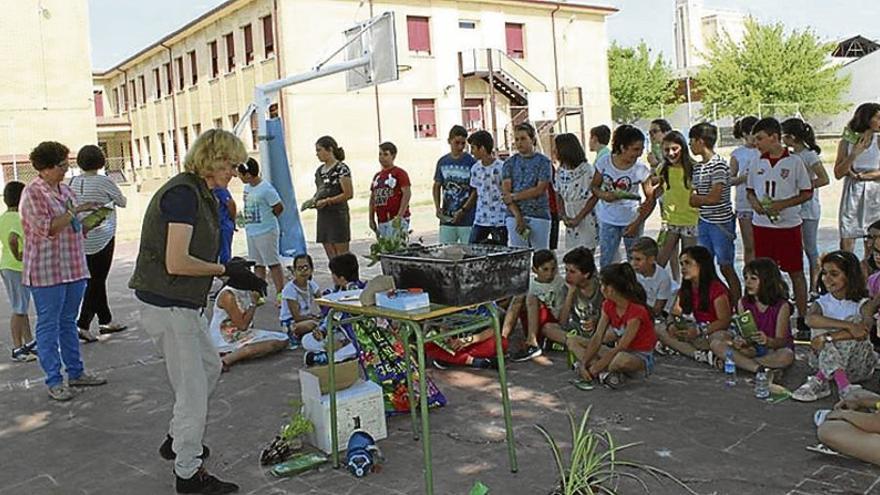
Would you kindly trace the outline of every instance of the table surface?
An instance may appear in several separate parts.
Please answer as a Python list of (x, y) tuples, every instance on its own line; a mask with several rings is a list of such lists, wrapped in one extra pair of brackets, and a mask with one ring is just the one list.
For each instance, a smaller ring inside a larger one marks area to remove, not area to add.
[(363, 306), (358, 299), (337, 301), (321, 298), (315, 301), (320, 306), (359, 315), (374, 317), (378, 317), (416, 322), (420, 322), (453, 314), (480, 306), (479, 304), (464, 306), (448, 306), (437, 304), (431, 304), (428, 309), (408, 312), (394, 310), (377, 306)]

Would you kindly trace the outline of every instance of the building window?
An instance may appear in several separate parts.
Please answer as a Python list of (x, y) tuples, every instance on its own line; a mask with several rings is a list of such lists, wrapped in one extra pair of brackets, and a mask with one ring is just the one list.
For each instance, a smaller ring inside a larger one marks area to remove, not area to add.
[(407, 27), (409, 51), (419, 54), (431, 55), (429, 17), (407, 16)]
[(184, 154), (189, 148), (189, 136), (186, 128), (181, 128), (179, 131), (183, 144), (183, 149), (181, 150)]
[(160, 72), (158, 67), (153, 70), (155, 89), (155, 98), (157, 99), (161, 98), (162, 94), (161, 85)]
[(512, 58), (520, 59), (524, 58), (525, 52), (524, 54), (523, 24), (513, 23), (506, 23), (505, 28), (507, 55)]
[(185, 82), (183, 56), (175, 58), (177, 75), (178, 86), (177, 90), (183, 90)]
[(140, 141), (137, 137), (134, 140), (134, 147), (133, 152), (136, 150), (138, 154), (137, 159), (137, 165), (138, 167), (142, 167), (143, 163), (142, 162), (142, 156), (143, 154), (140, 147)]
[(165, 72), (166, 78), (165, 83), (166, 81), (166, 94), (170, 96), (173, 92), (173, 77), (172, 66), (171, 62), (163, 64)]
[(213, 120), (214, 128), (217, 129), (222, 129), (223, 127), (222, 118), (216, 118)]
[(245, 65), (249, 65), (253, 62), (254, 58), (253, 40), (252, 31), (252, 26), (249, 24), (243, 27), (244, 49), (245, 61)]
[(413, 99), (413, 112), (414, 134), (417, 139), (428, 138), (436, 138), (435, 105), (434, 99)]
[(169, 160), (166, 160), (170, 163), (176, 163), (178, 154), (179, 153), (178, 148), (178, 142), (176, 132), (171, 129), (168, 134), (171, 146), (172, 154)]
[(129, 86), (130, 86), (132, 97), (136, 98), (134, 91), (134, 81), (131, 81), (128, 86), (124, 83), (121, 87), (121, 89), (124, 107), (125, 112), (129, 112), (130, 108)]
[(239, 120), (239, 116), (236, 112), (235, 114), (230, 114), (228, 118), (229, 118), (229, 128), (231, 131), (235, 127)]
[(93, 93), (95, 113), (95, 117), (104, 117), (104, 111), (103, 92), (100, 90), (94, 90)]
[(267, 58), (274, 54), (274, 37), (273, 30), (272, 15), (261, 18), (262, 23), (264, 44), (264, 57)]
[(113, 91), (113, 97), (112, 101), (115, 106), (114, 113), (117, 117), (120, 113), (120, 109), (121, 107), (120, 103), (119, 88), (114, 88)]
[(465, 128), (470, 132), (485, 129), (484, 120), (484, 112), (483, 99), (476, 98), (472, 99), (469, 98), (464, 100), (464, 106), (462, 110), (462, 118)]
[(189, 62), (190, 62), (191, 80), (191, 84), (196, 85), (198, 81), (198, 70), (196, 54), (195, 50), (188, 52)]
[(150, 147), (150, 140), (149, 136), (144, 136), (144, 153), (142, 153), (146, 155), (146, 162), (148, 167), (152, 165), (152, 155)]
[(192, 126), (194, 140), (195, 138), (196, 140), (201, 133), (201, 125), (202, 124), (198, 123)]
[(160, 154), (158, 158), (161, 163), (167, 163), (167, 151), (164, 133), (160, 132), (158, 135), (158, 140), (160, 147)]
[(209, 42), (209, 50), (211, 58), (212, 78), (218, 77), (219, 73), (219, 61), (217, 40)]
[(233, 32), (228, 34), (224, 35), (226, 54), (226, 65), (227, 73), (232, 72), (235, 68), (235, 48)]
[[(141, 75), (138, 79), (141, 91), (141, 103), (144, 104), (146, 103), (146, 89), (145, 76)], [(135, 88), (134, 81), (132, 81), (132, 90), (133, 96), (135, 93)], [(134, 99), (135, 101), (135, 105), (137, 105), (137, 99), (135, 95)]]
[(476, 21), (464, 20), (459, 20), (458, 24), (460, 29), (469, 30), (475, 30), (477, 25)]

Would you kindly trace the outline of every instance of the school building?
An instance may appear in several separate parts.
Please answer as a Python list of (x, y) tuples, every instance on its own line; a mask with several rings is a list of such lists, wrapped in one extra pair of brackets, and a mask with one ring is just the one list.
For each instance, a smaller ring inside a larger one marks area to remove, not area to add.
[[(347, 93), (344, 75), (331, 76), (284, 89), (276, 99), (275, 111), (282, 117), (298, 198), (313, 194), (314, 143), (321, 135), (330, 134), (345, 148), (354, 176), (356, 195), (362, 196), (376, 167), (379, 139), (393, 141), (399, 148), (398, 163), (408, 169), (415, 184), (431, 182), (434, 162), (447, 149), (446, 132), (454, 123), (494, 131), (501, 149), (510, 149), (512, 124), (529, 119), (529, 103), (543, 102), (540, 120), (535, 119), (546, 147), (552, 132), (574, 132), (582, 135), (590, 126), (610, 122), (605, 19), (616, 10), (576, 1), (508, 0), (467, 1), (229, 0), (109, 69), (94, 75), (98, 138), (111, 155), (129, 163), (138, 182), (150, 187), (178, 170), (189, 145), (203, 130), (214, 127), (231, 129), (252, 99), (254, 86), (308, 70), (344, 42), (343, 31), (359, 21), (389, 10), (395, 14), (400, 79), (380, 86)], [(251, 120), (241, 138), (255, 152), (256, 121)]]

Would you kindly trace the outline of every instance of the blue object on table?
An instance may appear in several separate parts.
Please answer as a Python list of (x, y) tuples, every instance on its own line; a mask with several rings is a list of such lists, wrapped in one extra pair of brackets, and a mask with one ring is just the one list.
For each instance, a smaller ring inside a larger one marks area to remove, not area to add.
[(411, 311), (430, 308), (430, 299), (427, 292), (416, 292), (405, 290), (398, 290), (389, 293), (381, 292), (376, 294), (376, 306), (398, 311)]

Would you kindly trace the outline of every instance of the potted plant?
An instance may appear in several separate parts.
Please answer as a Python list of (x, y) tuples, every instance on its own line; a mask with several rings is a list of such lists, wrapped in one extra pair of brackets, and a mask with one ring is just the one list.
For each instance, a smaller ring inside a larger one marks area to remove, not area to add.
[(587, 426), (591, 408), (587, 408), (578, 426), (570, 410), (568, 414), (571, 432), (571, 451), (567, 459), (557, 441), (546, 428), (538, 424), (534, 425), (550, 446), (554, 459), (559, 482), (549, 495), (571, 495), (616, 494), (619, 482), (624, 478), (634, 480), (642, 486), (646, 493), (650, 492), (646, 484), (636, 473), (647, 474), (657, 480), (664, 478), (672, 480), (688, 493), (696, 495), (696, 493), (668, 472), (649, 465), (623, 459), (618, 456), (621, 451), (640, 444), (636, 443), (617, 445), (608, 431), (597, 432)]
[(280, 433), (261, 454), (261, 465), (277, 464), (287, 459), (303, 447), (302, 437), (314, 430), (314, 424), (302, 414), (302, 403), (294, 400), (289, 403), (294, 411), (290, 416), (289, 422), (282, 426)]
[(368, 266), (372, 266), (380, 261), (380, 254), (386, 254), (398, 252), (408, 247), (408, 242), (409, 232), (405, 229), (399, 216), (392, 219), (392, 235), (383, 237), (381, 235), (370, 247), (370, 254), (366, 257), (371, 260)]

